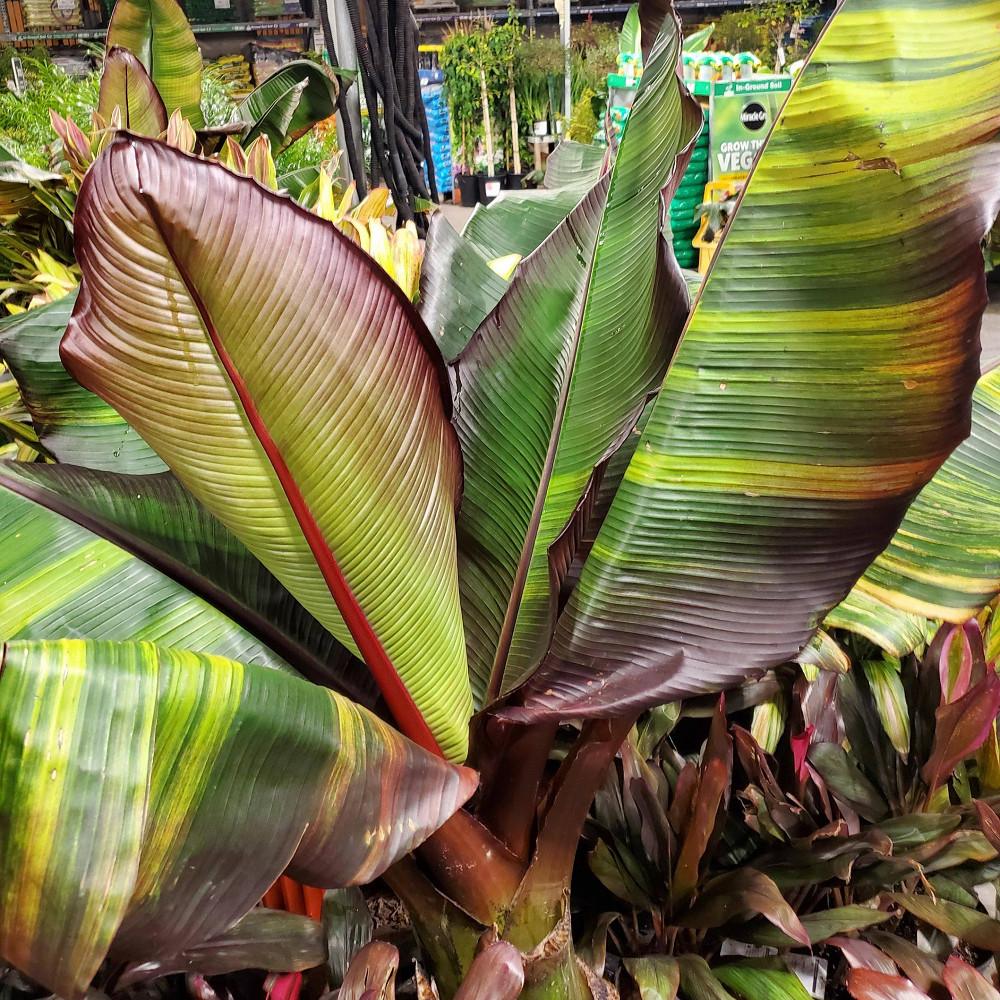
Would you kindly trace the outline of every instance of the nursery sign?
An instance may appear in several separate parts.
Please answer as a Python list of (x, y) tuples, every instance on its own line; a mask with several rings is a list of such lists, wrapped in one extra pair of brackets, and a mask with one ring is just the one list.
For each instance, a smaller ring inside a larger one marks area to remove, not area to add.
[(776, 76), (714, 83), (710, 100), (711, 180), (735, 180), (745, 178), (749, 173), (754, 157), (766, 138), (773, 122), (783, 104), (792, 83), (791, 77)]

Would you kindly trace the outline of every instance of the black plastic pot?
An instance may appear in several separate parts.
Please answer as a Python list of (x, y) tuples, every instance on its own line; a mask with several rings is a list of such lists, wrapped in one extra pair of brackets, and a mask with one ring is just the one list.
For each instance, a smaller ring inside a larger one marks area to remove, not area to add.
[(460, 205), (469, 207), (473, 207), (479, 202), (479, 184), (476, 176), (471, 174), (458, 174), (456, 178), (458, 188)]
[(505, 188), (509, 190), (520, 190), (523, 186), (523, 180), (529, 175), (526, 173), (515, 173), (511, 172), (506, 175), (505, 182)]
[(506, 171), (498, 172), (491, 178), (486, 173), (478, 173), (475, 175), (478, 183), (479, 192), (478, 190), (479, 201), (483, 204), (487, 205), (494, 201), (504, 188), (507, 175)]

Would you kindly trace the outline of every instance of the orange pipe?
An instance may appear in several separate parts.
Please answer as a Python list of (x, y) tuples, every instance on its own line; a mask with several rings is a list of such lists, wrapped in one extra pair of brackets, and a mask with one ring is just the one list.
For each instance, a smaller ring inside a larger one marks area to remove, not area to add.
[(305, 909), (306, 914), (311, 918), (320, 922), (322, 915), (322, 907), (324, 895), (324, 890), (306, 885), (302, 885), (302, 891), (304, 899)]

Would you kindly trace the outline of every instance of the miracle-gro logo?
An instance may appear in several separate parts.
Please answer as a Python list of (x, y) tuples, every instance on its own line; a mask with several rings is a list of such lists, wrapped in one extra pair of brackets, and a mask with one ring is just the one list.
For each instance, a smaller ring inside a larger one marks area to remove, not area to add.
[(745, 128), (751, 131), (758, 131), (767, 123), (767, 112), (763, 105), (755, 101), (745, 104), (740, 113), (740, 121)]

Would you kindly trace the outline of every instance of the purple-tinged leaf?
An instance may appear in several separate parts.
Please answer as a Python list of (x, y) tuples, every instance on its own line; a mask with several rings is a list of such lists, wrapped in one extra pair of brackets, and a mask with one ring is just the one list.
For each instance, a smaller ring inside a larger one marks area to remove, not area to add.
[(936, 1000), (947, 1000), (947, 992), (943, 986), (943, 965), (936, 957), (922, 950), (914, 944), (896, 934), (879, 930), (867, 930), (866, 936), (896, 963), (906, 976), (922, 990), (932, 996)]
[(1000, 1000), (1000, 993), (981, 973), (958, 957), (953, 955), (946, 961), (943, 972), (943, 979), (954, 1000)]
[(940, 651), (939, 664), (939, 673), (942, 704), (947, 704), (960, 698), (967, 692), (972, 675), (972, 648), (964, 626), (946, 624), (942, 626), (947, 633)]
[(898, 976), (899, 970), (896, 964), (882, 951), (870, 943), (860, 939), (836, 936), (828, 939), (826, 944), (839, 948), (852, 968), (861, 968), (868, 969), (892, 976)]
[(173, 973), (190, 972), (205, 976), (218, 975), (246, 969), (262, 969), (274, 972), (298, 972), (323, 964), (327, 955), (322, 925), (306, 916), (257, 906), (231, 928), (213, 939), (169, 958), (130, 964), (115, 982), (116, 993), (132, 986)]
[(1000, 851), (1000, 818), (992, 808), (982, 800), (976, 799), (974, 802), (978, 815), (982, 832), (990, 843), (996, 850)]
[(806, 946), (810, 945), (810, 937), (796, 913), (785, 899), (772, 879), (760, 872), (749, 868), (741, 868), (710, 880), (699, 892), (696, 902), (680, 921), (680, 925), (702, 929), (720, 926), (730, 920), (751, 914), (759, 914), (772, 923), (784, 937), (793, 943)]
[(525, 977), (521, 954), (516, 947), (505, 941), (496, 941), (486, 947), (474, 960), (455, 996), (455, 1000), (516, 1000), (524, 985)]
[(878, 790), (868, 779), (843, 747), (832, 743), (815, 743), (809, 749), (808, 756), (809, 762), (819, 774), (835, 798), (870, 822), (875, 822), (885, 817), (888, 812), (887, 804)]
[[(427, 749), (465, 759), (472, 706), (458, 588), (454, 518), (461, 480), (461, 454), (448, 415), (450, 398), (444, 366), (413, 306), (376, 263), (333, 225), (244, 176), (150, 140), (121, 134), (89, 172), (78, 197), (74, 226), (83, 282), (60, 354), (72, 375), (128, 415), (188, 489), (253, 552), (325, 627), (365, 660), (380, 685), (398, 726)], [(283, 253), (261, 253), (266, 246), (283, 246)]]
[(850, 993), (858, 1000), (929, 1000), (926, 994), (920, 990), (909, 980), (897, 975), (890, 975), (869, 969), (861, 968), (853, 968), (848, 972), (847, 987)]
[(929, 789), (928, 797), (952, 774), (957, 764), (972, 755), (984, 742), (1000, 709), (1000, 675), (990, 668), (985, 678), (959, 699), (937, 709), (935, 713), (936, 725), (931, 754), (921, 773)]
[(122, 128), (139, 135), (157, 138), (168, 128), (168, 114), (158, 91), (142, 63), (127, 48), (113, 44), (106, 52), (101, 76), (98, 111), (108, 121), (117, 106), (120, 110)]
[(362, 1000), (368, 993), (372, 994), (371, 1000), (395, 1000), (395, 976), (399, 966), (399, 951), (392, 945), (383, 941), (373, 941), (360, 950), (351, 962), (339, 993), (339, 1000)]

